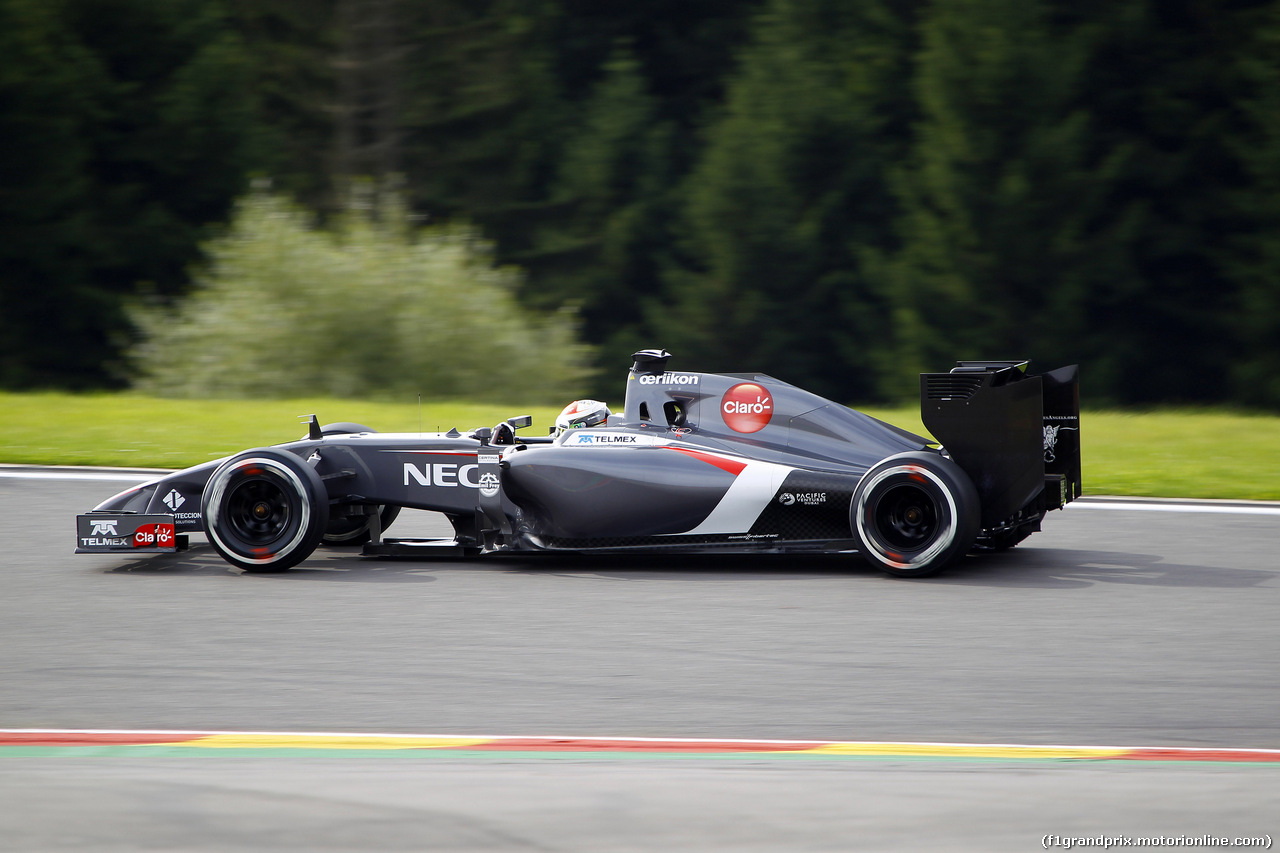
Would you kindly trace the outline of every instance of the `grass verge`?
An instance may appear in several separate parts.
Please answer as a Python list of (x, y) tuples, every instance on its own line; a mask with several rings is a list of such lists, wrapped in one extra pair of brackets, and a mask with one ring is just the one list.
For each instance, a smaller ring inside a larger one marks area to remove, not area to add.
[[(0, 394), (3, 429), (0, 440), (0, 463), (182, 468), (251, 448), (295, 440), (306, 432), (299, 418), (317, 412), (321, 422), (353, 421), (384, 432), (434, 431), (489, 426), (509, 416), (532, 413), (535, 423), (526, 433), (544, 436), (559, 409), (550, 407), (516, 408), (461, 402), (401, 403), (315, 399), (269, 401), (172, 400), (122, 394)], [(1086, 411), (1082, 419), (1085, 494), (1280, 500), (1280, 417), (1219, 411), (1161, 410), (1145, 412)], [(916, 408), (865, 408), (864, 412), (916, 432), (924, 433)]]

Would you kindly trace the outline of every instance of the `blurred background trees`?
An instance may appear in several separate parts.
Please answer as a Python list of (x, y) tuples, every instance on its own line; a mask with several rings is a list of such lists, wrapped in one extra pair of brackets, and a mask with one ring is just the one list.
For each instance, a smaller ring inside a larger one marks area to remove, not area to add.
[[(173, 361), (208, 387), (202, 393), (278, 393), (231, 376), (245, 371), (217, 341), (233, 334), (200, 317), (216, 290), (282, 312), (280, 294), (298, 288), (327, 304), (294, 303), (298, 339), (330, 327), (332, 359), (289, 368), (306, 387), (297, 392), (404, 393), (407, 389), (480, 397), (472, 341), (488, 341), (496, 354), (537, 348), (566, 365), (560, 376), (581, 393), (612, 394), (632, 349), (665, 346), (691, 369), (759, 369), (849, 402), (911, 395), (914, 372), (944, 369), (956, 358), (1030, 357), (1043, 367), (1079, 361), (1091, 403), (1229, 403), (1280, 409), (1280, 0), (746, 0), (731, 5), (635, 0), (0, 0), (0, 387), (119, 387), (150, 362), (153, 389)], [(435, 346), (354, 372), (339, 356), (368, 349), (353, 324), (325, 327), (317, 317), (359, 294), (349, 316), (391, 310), (432, 330)], [(391, 274), (434, 239), (478, 251), (454, 269)], [(400, 205), (352, 212), (363, 185), (396, 192)], [(271, 232), (297, 253), (272, 255), (254, 228)], [(339, 247), (386, 253), (384, 261), (355, 264)], [(279, 196), (249, 193), (250, 182), (267, 178)], [(499, 300), (503, 312), (458, 313)], [(453, 292), (465, 286), (489, 297), (469, 301)]]
[(365, 203), (333, 219), (325, 229), (318, 228), (311, 213), (279, 197), (259, 191), (237, 204), (228, 233), (206, 245), (207, 260), (190, 294), (175, 306), (136, 306), (132, 317), (144, 336), (133, 352), (137, 388), (164, 396), (205, 397), (211, 388), (229, 396), (284, 398), (317, 394), (351, 398), (373, 394), (520, 403), (571, 397), (589, 376), (590, 351), (576, 340), (575, 315), (567, 311), (537, 316), (521, 310), (514, 297), (521, 278), (516, 269), (494, 267), (491, 248), (472, 227), (453, 225), (413, 227), (397, 198), (362, 195)]

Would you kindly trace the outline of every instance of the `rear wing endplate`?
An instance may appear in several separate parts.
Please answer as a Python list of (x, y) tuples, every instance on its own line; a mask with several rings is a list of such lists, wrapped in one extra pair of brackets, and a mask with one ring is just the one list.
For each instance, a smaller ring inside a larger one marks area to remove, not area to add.
[(1082, 494), (1080, 445), (1078, 366), (1074, 365), (1038, 375), (1027, 373), (1027, 362), (999, 361), (995, 362), (961, 362), (949, 373), (921, 374), (921, 412), (923, 424), (973, 481), (982, 502), (982, 527), (994, 527), (1016, 516), (1059, 508)]

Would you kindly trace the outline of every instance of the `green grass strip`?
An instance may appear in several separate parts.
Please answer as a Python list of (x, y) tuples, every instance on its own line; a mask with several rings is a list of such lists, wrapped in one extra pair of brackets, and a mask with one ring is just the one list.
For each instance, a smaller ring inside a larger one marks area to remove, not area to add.
[[(243, 450), (298, 439), (306, 431), (298, 418), (315, 412), (323, 423), (351, 420), (384, 432), (417, 432), (489, 426), (514, 415), (532, 414), (536, 423), (524, 434), (545, 436), (559, 408), (511, 407), (455, 401), (434, 401), (394, 403), (319, 398), (275, 401), (179, 400), (120, 394), (0, 393), (4, 424), (0, 439), (0, 463), (182, 468)], [(1085, 494), (1231, 499), (1280, 500), (1280, 416), (1225, 411), (1168, 409), (1142, 412), (1087, 411), (1081, 416)], [(918, 433), (925, 433), (915, 407), (862, 409), (870, 414)]]
[(418, 404), (336, 400), (323, 398), (266, 401), (248, 400), (172, 400), (129, 394), (14, 394), (0, 392), (0, 411), (4, 411), (4, 425), (0, 440), (0, 463), (173, 468), (189, 467), (247, 449), (297, 440), (306, 434), (304, 416), (316, 413), (321, 423), (354, 422), (382, 432), (429, 432), (490, 426), (508, 417), (532, 413), (536, 424), (522, 433), (545, 436), (559, 410), (547, 407), (511, 409), (492, 405), (447, 401)]

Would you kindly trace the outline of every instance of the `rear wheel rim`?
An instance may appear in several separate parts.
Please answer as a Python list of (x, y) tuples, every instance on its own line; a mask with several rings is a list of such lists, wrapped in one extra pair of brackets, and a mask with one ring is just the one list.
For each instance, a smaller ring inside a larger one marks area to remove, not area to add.
[(908, 483), (891, 487), (881, 494), (871, 510), (876, 529), (888, 547), (905, 551), (918, 551), (927, 546), (938, 534), (939, 505), (935, 497), (920, 487)]

